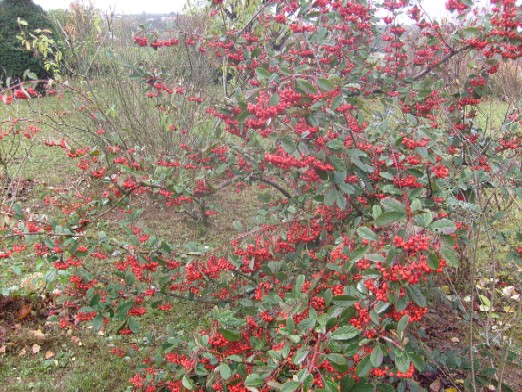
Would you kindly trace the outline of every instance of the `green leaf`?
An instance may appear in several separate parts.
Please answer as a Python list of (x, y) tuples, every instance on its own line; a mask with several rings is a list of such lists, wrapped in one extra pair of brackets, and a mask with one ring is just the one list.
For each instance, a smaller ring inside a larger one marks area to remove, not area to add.
[(339, 183), (341, 184), (337, 184), (338, 188), (345, 194), (347, 195), (351, 195), (355, 194), (355, 188), (353, 185), (346, 183)]
[(335, 205), (334, 204), (339, 196), (338, 194), (339, 194), (338, 190), (332, 188), (327, 191), (324, 198), (324, 203), (329, 206)]
[(498, 371), (494, 368), (487, 368), (480, 370), (480, 371), (478, 375), (484, 377), (490, 377), (496, 374), (497, 372)]
[(359, 150), (355, 149), (348, 149), (347, 153), (353, 163), (360, 169), (364, 172), (367, 173), (373, 173), (375, 169), (371, 166), (361, 161), (361, 157), (367, 157), (369, 156), (365, 153)]
[(128, 326), (131, 331), (135, 334), (139, 333), (140, 329), (140, 325), (138, 321), (134, 318), (130, 318), (128, 321)]
[(375, 305), (374, 310), (377, 314), (379, 314), (383, 313), (390, 308), (391, 304), (385, 302), (380, 301)]
[(401, 212), (384, 212), (377, 217), (374, 222), (375, 222), (375, 226), (379, 227), (382, 226), (386, 225), (390, 223), (396, 222), (402, 219), (406, 216), (406, 214)]
[(427, 260), (427, 265), (433, 270), (438, 270), (438, 269), (440, 266), (440, 262), (439, 258), (436, 254), (432, 253), (430, 253)]
[(378, 384), (377, 387), (377, 391), (380, 392), (394, 392), (396, 391), (394, 387), (392, 385), (384, 384)]
[(349, 260), (353, 263), (354, 263), (362, 259), (368, 252), (368, 247), (363, 247), (365, 248), (358, 248), (351, 252), (349, 256)]
[(332, 140), (331, 140), (326, 143), (326, 147), (330, 149), (330, 150), (337, 151), (341, 150), (345, 147), (343, 141), (339, 139), (334, 139)]
[(219, 331), (225, 338), (226, 339), (231, 342), (237, 341), (241, 339), (241, 335), (238, 333), (234, 331), (227, 329), (223, 328), (219, 328)]
[(271, 107), (275, 106), (279, 103), (280, 99), (280, 98), (279, 94), (276, 93), (272, 95), (269, 101), (269, 106), (271, 106)]
[(395, 361), (395, 365), (397, 366), (398, 370), (404, 373), (408, 371), (410, 367), (410, 361), (406, 353), (401, 352), (398, 354), (396, 354)]
[(258, 387), (264, 385), (264, 380), (260, 375), (256, 374), (250, 374), (245, 380), (245, 386), (248, 387)]
[(364, 377), (368, 376), (372, 368), (372, 364), (370, 359), (370, 355), (366, 355), (359, 363), (356, 368), (356, 375), (359, 377)]
[(293, 154), (293, 153), (296, 149), (296, 145), (294, 141), (290, 138), (288, 137), (286, 137), (281, 139), (281, 146), (285, 152), (286, 152), (289, 154)]
[(414, 366), (417, 370), (422, 371), (424, 370), (425, 366), (425, 362), (421, 355), (420, 355), (416, 353), (409, 352), (408, 355), (408, 356), (413, 363)]
[(369, 228), (365, 227), (361, 227), (357, 229), (357, 232), (359, 236), (365, 239), (373, 241), (378, 241), (379, 239), (379, 237)]
[(402, 203), (397, 200), (393, 198), (387, 197), (388, 198), (383, 198), (381, 201), (381, 205), (383, 206), (384, 210), (390, 211), (399, 212), (405, 215), (406, 213), (406, 207)]
[(20, 276), (22, 273), (21, 267), (17, 265), (11, 265), (11, 269), (14, 274), (18, 276)]
[(410, 287), (406, 287), (406, 289), (409, 294), (414, 302), (421, 307), (425, 307), (427, 303), (426, 300), (425, 296), (423, 295), (421, 290), (419, 286), (408, 286)]
[(308, 356), (309, 352), (309, 348), (307, 347), (301, 347), (295, 354), (292, 360), (293, 363), (297, 365), (298, 365), (303, 362), (306, 357)]
[(333, 82), (329, 80), (324, 78), (321, 78), (317, 80), (317, 82), (318, 86), (324, 91), (328, 91), (332, 90), (336, 88), (336, 86)]
[(228, 380), (231, 377), (232, 373), (230, 368), (226, 363), (222, 363), (216, 369), (219, 371), (220, 375), (224, 380)]
[(289, 381), (282, 385), (281, 389), (281, 392), (293, 392), (299, 388), (301, 384), (300, 382), (296, 381)]
[(238, 231), (242, 231), (243, 229), (242, 223), (239, 221), (233, 221), (233, 227)]
[(370, 359), (371, 363), (374, 368), (377, 368), (382, 364), (384, 356), (383, 352), (380, 346), (379, 345), (373, 348), (371, 355), (370, 353)]
[(373, 392), (375, 391), (375, 387), (373, 384), (367, 383), (358, 383), (357, 385), (356, 383), (351, 391), (352, 392)]
[(338, 295), (333, 297), (332, 302), (336, 305), (343, 307), (349, 307), (353, 305), (359, 301), (360, 299), (354, 296), (346, 295)]
[(441, 252), (448, 266), (454, 268), (458, 267), (459, 263), (455, 252), (454, 249), (446, 245), (442, 247)]
[(402, 338), (402, 335), (409, 322), (409, 317), (408, 315), (404, 315), (399, 321), (397, 325), (397, 331)]
[(309, 94), (314, 94), (316, 93), (316, 89), (315, 88), (310, 82), (306, 81), (303, 79), (297, 79), (296, 83), (297, 85), (297, 89)]
[(337, 330), (332, 333), (331, 338), (333, 340), (348, 340), (360, 334), (360, 331), (356, 328), (352, 326), (344, 326), (337, 329)]
[(436, 233), (440, 233), (446, 235), (453, 234), (456, 230), (456, 226), (455, 222), (452, 221), (447, 219), (441, 219), (434, 222), (430, 225), (431, 230), (435, 231)]
[(259, 80), (262, 81), (270, 78), (271, 77), (271, 73), (266, 70), (266, 69), (262, 67), (259, 67), (255, 69), (255, 71), (257, 75)]
[(331, 362), (339, 366), (346, 366), (347, 364), (347, 360), (344, 355), (342, 355), (338, 353), (330, 353), (328, 354), (327, 355), (327, 359)]
[(337, 172), (341, 172), (345, 170), (345, 166), (343, 160), (340, 158), (334, 155), (330, 155), (328, 156), (328, 160), (334, 167), (334, 168)]
[(415, 212), (421, 209), (422, 207), (421, 201), (417, 198), (414, 198), (412, 202), (410, 208), (412, 212)]
[(183, 386), (189, 390), (193, 390), (194, 388), (194, 386), (192, 382), (189, 377), (185, 376), (183, 376), (182, 383)]
[(127, 315), (128, 312), (130, 311), (134, 304), (133, 302), (122, 302), (118, 307), (116, 311), (117, 316), (120, 318)]
[[(371, 261), (384, 263), (386, 261), (385, 257), (380, 254), (368, 254), (364, 256), (366, 259)], [(380, 277), (380, 274), (379, 275)]]
[(305, 276), (303, 275), (299, 275), (296, 279), (295, 290), (296, 292), (300, 292), (304, 284), (305, 280)]
[(93, 320), (93, 330), (94, 332), (98, 332), (101, 328), (103, 326), (104, 318), (102, 314), (98, 314)]

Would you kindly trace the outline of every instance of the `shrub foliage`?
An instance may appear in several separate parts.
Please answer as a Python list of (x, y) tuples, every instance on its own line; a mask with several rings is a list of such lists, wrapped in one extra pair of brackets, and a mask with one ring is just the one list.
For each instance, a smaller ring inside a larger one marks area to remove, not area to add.
[[(211, 99), (191, 85), (190, 79), (170, 80), (168, 70), (136, 67), (132, 77), (143, 80), (170, 140), (169, 151), (157, 156), (130, 142), (132, 138), (113, 124), (117, 109), (104, 111), (93, 95), (79, 95), (76, 106), (90, 117), (99, 145), (75, 145), (71, 139), (47, 140), (48, 146), (63, 149), (95, 186), (82, 189), (60, 189), (45, 201), (56, 213), (39, 219), (18, 206), (4, 212), (4, 237), (20, 240), (2, 253), (6, 258), (29, 249), (69, 280), (70, 311), (63, 314), (62, 326), (89, 320), (95, 331), (115, 325), (120, 335), (146, 334), (140, 330), (140, 319), (151, 310), (171, 312), (179, 301), (194, 301), (210, 308), (207, 321), (190, 336), (182, 336), (173, 329), (131, 382), (138, 389), (255, 391), (260, 390), (388, 391), (418, 388), (414, 376), (425, 368), (425, 358), (415, 332), (424, 315), (429, 311), (433, 276), (459, 264), (458, 254), (470, 245), (469, 236), (491, 221), (494, 212), (489, 201), (496, 195), (507, 200), (520, 198), (520, 114), (514, 110), (496, 130), (483, 127), (476, 117), (489, 80), (501, 63), (521, 56), (521, 11), (512, 0), (494, 1), (489, 11), (475, 12), (473, 1), (447, 0), (455, 22), (451, 31), (444, 30), (408, 1), (271, 1), (231, 6), (215, 0), (208, 10), (217, 22), (208, 32), (139, 32), (134, 39), (142, 49), (169, 51), (172, 47), (194, 48), (223, 70), (224, 99)], [(149, 196), (167, 208), (186, 213), (210, 225), (215, 195), (258, 187), (262, 205), (255, 223), (234, 222), (239, 235), (227, 245), (213, 249), (197, 244), (175, 247), (139, 221), (140, 201)], [(476, 63), (462, 84), (447, 85), (441, 75), (445, 64), (456, 56), (471, 55)], [(468, 386), (475, 389), (479, 383), (502, 383), (502, 370), (496, 379), (475, 377), (480, 364), (472, 350), (462, 367), (469, 371)], [(182, 105), (199, 106), (204, 119), (187, 130), (175, 115)], [(520, 263), (522, 250), (517, 244), (521, 231), (502, 234), (509, 263)], [(118, 232), (101, 230), (106, 215), (116, 212), (124, 216)], [(406, 20), (417, 32), (415, 41), (405, 36)], [(91, 268), (103, 261), (103, 273)]]

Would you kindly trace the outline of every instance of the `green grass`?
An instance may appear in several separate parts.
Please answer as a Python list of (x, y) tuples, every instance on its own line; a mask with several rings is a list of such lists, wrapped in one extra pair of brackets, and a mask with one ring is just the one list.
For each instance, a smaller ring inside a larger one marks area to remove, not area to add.
[[(109, 352), (112, 344), (107, 338), (86, 334), (78, 336), (82, 345), (73, 343), (70, 336), (60, 334), (51, 339), (45, 341), (37, 340), (16, 341), (16, 352), (4, 356), (0, 368), (0, 379), (4, 381), (0, 385), (0, 391), (11, 392), (42, 391), (68, 391), (124, 391), (127, 386), (127, 382), (133, 375), (132, 366), (129, 366), (133, 359), (122, 359)], [(32, 343), (41, 345), (41, 351), (35, 355), (32, 351)], [(44, 359), (48, 351), (55, 353), (51, 359)]]

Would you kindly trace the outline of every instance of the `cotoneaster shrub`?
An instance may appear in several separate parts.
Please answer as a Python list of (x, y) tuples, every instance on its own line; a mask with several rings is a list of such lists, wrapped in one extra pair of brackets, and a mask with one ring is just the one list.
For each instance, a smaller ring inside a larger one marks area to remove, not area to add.
[[(10, 218), (3, 230), (4, 237), (21, 241), (3, 250), (2, 259), (29, 249), (68, 277), (69, 312), (60, 320), (62, 327), (89, 321), (96, 332), (115, 323), (119, 335), (141, 335), (140, 320), (151, 309), (173, 312), (173, 301), (194, 301), (213, 307), (206, 322), (190, 336), (179, 336), (173, 331), (130, 382), (138, 390), (215, 390), (232, 391), (281, 390), (370, 391), (417, 390), (415, 374), (424, 368), (423, 354), (413, 334), (430, 306), (426, 295), (431, 277), (459, 264), (457, 254), (469, 245), (467, 237), (478, 222), (466, 217), (487, 215), (482, 200), (495, 192), (520, 198), (520, 114), (509, 115), (498, 130), (480, 129), (475, 116), (489, 80), (501, 63), (521, 57), (520, 10), (512, 0), (494, 1), (489, 12), (475, 12), (473, 2), (452, 0), (445, 5), (459, 22), (451, 32), (444, 31), (408, 1), (296, 1), (272, 0), (244, 9), (243, 14), (226, 12), (222, 1), (215, 1), (208, 10), (216, 20), (212, 35), (182, 31), (160, 40), (155, 32), (137, 34), (134, 41), (145, 50), (169, 50), (173, 46), (188, 44), (223, 66), (224, 75), (231, 75), (222, 100), (209, 100), (202, 94), (187, 95), (190, 85), (167, 83), (153, 69), (140, 71), (159, 112), (164, 113), (176, 152), (153, 157), (126, 140), (125, 133), (113, 126), (110, 114), (91, 101), (79, 98), (75, 105), (93, 119), (103, 147), (77, 145), (66, 139), (46, 141), (47, 145), (62, 149), (96, 186), (80, 190), (60, 189), (45, 202), (57, 212), (52, 219), (38, 219), (19, 207), (3, 211)], [(208, 223), (214, 211), (209, 208), (209, 197), (219, 192), (231, 192), (254, 186), (264, 188), (257, 226), (244, 228), (238, 223), (238, 236), (229, 244), (216, 249), (175, 247), (139, 223), (139, 200), (149, 196), (169, 208), (183, 210)], [(470, 54), (477, 63), (461, 87), (444, 84), (439, 72), (452, 57)], [(178, 128), (172, 112), (181, 101), (203, 107), (208, 118), (202, 129)], [(129, 217), (120, 221), (120, 231), (108, 234), (97, 226), (113, 210)], [(480, 365), (471, 352), (467, 366), (472, 370), (466, 386), (477, 388), (476, 367)], [(508, 239), (511, 262), (520, 263), (521, 249), (514, 238)], [(416, 26), (419, 40), (406, 40), (405, 21)], [(95, 275), (89, 264), (105, 262), (107, 271)]]

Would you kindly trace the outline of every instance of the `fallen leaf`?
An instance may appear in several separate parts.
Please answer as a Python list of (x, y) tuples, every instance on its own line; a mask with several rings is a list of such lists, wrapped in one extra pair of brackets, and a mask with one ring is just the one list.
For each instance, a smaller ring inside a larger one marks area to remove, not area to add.
[(448, 286), (441, 286), (440, 289), (442, 293), (446, 295), (450, 295), (451, 293), (450, 287)]
[(32, 332), (33, 336), (37, 338), (38, 339), (44, 339), (45, 337), (45, 333), (44, 335), (40, 329), (36, 329), (38, 330), (33, 330)]
[(30, 315), (32, 308), (32, 304), (30, 303), (26, 303), (24, 304), (23, 304), (19, 312), (18, 317), (19, 320), (25, 319), (28, 315)]
[(6, 349), (7, 347), (6, 345), (2, 345), (1, 347), (0, 345), (0, 353), (6, 353)]
[(459, 343), (460, 341), (461, 340), (457, 337), (451, 337), (451, 342), (455, 343)]
[(24, 349), (22, 349), (18, 355), (19, 356), (24, 356), (26, 354), (26, 350)]
[(75, 336), (71, 336), (71, 341), (72, 343), (77, 345), (81, 345), (81, 342), (79, 337)]
[(435, 381), (430, 384), (430, 390), (434, 392), (440, 392), (441, 390), (441, 383), (440, 379), (436, 379)]
[(502, 292), (503, 296), (508, 297), (510, 297), (516, 294), (514, 286), (507, 286), (503, 288), (502, 287)]
[(35, 354), (39, 353), (41, 349), (41, 346), (37, 344), (33, 344), (32, 348), (32, 352)]
[(45, 282), (43, 274), (41, 272), (37, 272), (22, 280), (20, 284), (21, 287), (24, 288), (30, 292), (36, 292), (41, 289), (45, 287)]
[(49, 351), (48, 350), (45, 354), (45, 359), (48, 360), (54, 357), (55, 354), (53, 352)]

